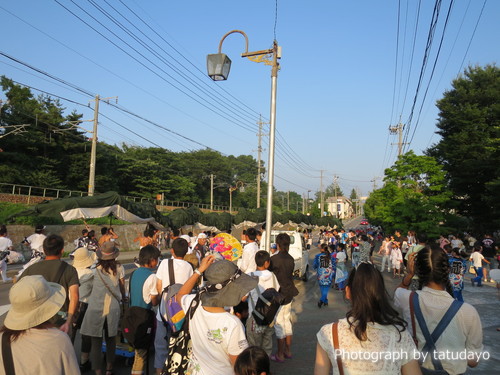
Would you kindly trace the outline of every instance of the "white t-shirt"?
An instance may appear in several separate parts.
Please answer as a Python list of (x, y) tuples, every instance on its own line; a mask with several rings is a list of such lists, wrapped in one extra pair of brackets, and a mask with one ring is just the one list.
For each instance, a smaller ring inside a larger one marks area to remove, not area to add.
[[(477, 311), (471, 304), (464, 303), (453, 318), (443, 333), (438, 339), (436, 343), (437, 352), (445, 354), (448, 350), (455, 358), (460, 353), (466, 350), (480, 355), (483, 349), (482, 341), (483, 335), (481, 320)], [(435, 290), (424, 286), (421, 291), (417, 291), (419, 298), (419, 303), (427, 326), (430, 332), (433, 332), (439, 322), (454, 300), (445, 290)], [(394, 297), (394, 306), (401, 312), (403, 317), (408, 323), (408, 330), (412, 332), (411, 316), (409, 303), (409, 299), (411, 291), (401, 288), (397, 288)], [(445, 370), (452, 375), (465, 373), (467, 369), (467, 359), (450, 360), (442, 359), (441, 362)], [(418, 341), (418, 349), (421, 350), (425, 343), (425, 339), (417, 322), (416, 334)], [(434, 369), (429, 356), (424, 363), (424, 367)]]
[(155, 296), (158, 295), (157, 286), (157, 277), (155, 274), (151, 274), (146, 280), (143, 285), (143, 298), (146, 304), (149, 304), (151, 301), (151, 296)]
[[(234, 375), (233, 367), (230, 360), (229, 355), (237, 356), (249, 346), (245, 336), (244, 328), (238, 317), (227, 312), (219, 313), (212, 313), (207, 311), (200, 305), (196, 310), (189, 325), (193, 349), (189, 367), (191, 375)], [(182, 298), (181, 303), (183, 309), (186, 313), (192, 301), (196, 295), (187, 295)]]
[[(190, 263), (181, 259), (177, 259), (173, 258), (173, 266), (175, 279), (175, 283), (179, 284), (183, 284), (191, 277), (193, 273), (193, 269)], [(166, 287), (170, 285), (170, 282), (168, 266), (169, 260), (165, 258), (160, 264), (156, 273), (156, 278), (162, 281), (162, 290)], [(157, 320), (161, 322), (160, 312), (161, 304), (157, 314)]]
[(39, 252), (44, 253), (43, 248), (43, 241), (44, 241), (46, 237), (44, 234), (35, 233), (33, 234), (27, 238), (28, 243), (29, 242), (31, 249), (35, 250)]
[[(55, 375), (76, 374), (80, 373), (75, 351), (68, 335), (56, 328), (51, 328), (47, 329), (30, 329), (11, 344), (12, 355), (16, 374), (21, 375), (35, 374), (44, 375)], [(0, 375), (6, 375), (0, 350)]]
[(484, 257), (479, 251), (475, 251), (471, 256), (470, 258), (473, 260), (474, 267), (478, 268), (482, 267), (482, 261), (484, 258)]
[(256, 242), (252, 242), (246, 244), (243, 249), (241, 267), (240, 267), (242, 271), (248, 274), (255, 271), (257, 267), (255, 261), (255, 255), (259, 250), (259, 248)]
[[(280, 287), (277, 279), (275, 275), (271, 272), (267, 270), (260, 271), (258, 270), (252, 273), (253, 276), (258, 276), (259, 278), (258, 286), (262, 294), (266, 289), (270, 288), (274, 288), (278, 291)], [(257, 290), (253, 289), (249, 294), (249, 302), (248, 300), (249, 315), (252, 314), (253, 309), (257, 302), (258, 296)]]
[(0, 251), (5, 251), (12, 247), (13, 246), (12, 241), (7, 237), (2, 237), (4, 236), (0, 237)]
[[(354, 331), (350, 329), (346, 318), (339, 320), (338, 328), (339, 346), (340, 353), (343, 354), (342, 361), (345, 374), (354, 375), (363, 375), (367, 374), (382, 375), (397, 375), (401, 374), (401, 367), (410, 361), (414, 359), (413, 355), (416, 348), (412, 338), (407, 329), (401, 333), (401, 340), (398, 330), (392, 325), (382, 325), (375, 323), (368, 323), (367, 328), (367, 334), (368, 340), (362, 342), (355, 336)], [(339, 374), (333, 342), (332, 324), (325, 324), (317, 334), (318, 343), (325, 351), (331, 361), (334, 375)], [(385, 354), (391, 358), (384, 358)], [(400, 358), (395, 357), (400, 354)]]
[(344, 263), (346, 260), (346, 256), (345, 252), (341, 251), (336, 254), (336, 257), (337, 263)]

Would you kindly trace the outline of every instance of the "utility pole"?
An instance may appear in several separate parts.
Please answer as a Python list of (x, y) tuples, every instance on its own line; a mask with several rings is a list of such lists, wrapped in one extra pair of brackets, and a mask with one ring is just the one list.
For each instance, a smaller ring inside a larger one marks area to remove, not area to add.
[(216, 177), (212, 174), (210, 174), (211, 186), (210, 203), (210, 210), (213, 211), (213, 199), (214, 181), (214, 177)]
[(287, 191), (287, 211), (290, 211), (290, 191)]
[(303, 193), (302, 196), (303, 200), (302, 198), (302, 214), (305, 214), (305, 193)]
[(321, 175), (320, 176), (320, 217), (323, 217), (324, 208), (324, 204), (323, 185), (323, 174), (324, 170), (320, 170)]
[(259, 126), (259, 131), (257, 135), (258, 137), (258, 146), (257, 150), (258, 162), (257, 185), (257, 199), (256, 208), (260, 208), (260, 192), (261, 186), (260, 188), (261, 180), (261, 154), (264, 149), (262, 148), (261, 144), (262, 136), (265, 135), (262, 131), (262, 126), (266, 123), (262, 122), (262, 117), (260, 114), (259, 120), (257, 123)]
[[(403, 134), (404, 126), (401, 122), (396, 126), (389, 126), (389, 130), (391, 134), (398, 134), (398, 144), (397, 142), (398, 148), (398, 157), (402, 155), (402, 149), (404, 144), (406, 144), (407, 143), (403, 143)], [(391, 145), (395, 145), (397, 144), (391, 143)]]
[(373, 190), (374, 192), (377, 188), (377, 184), (376, 183), (377, 179), (378, 179), (382, 178), (377, 176), (373, 178), (370, 182), (374, 183), (373, 184)]
[(98, 120), (99, 108), (99, 104), (100, 100), (109, 101), (109, 99), (116, 99), (116, 103), (118, 101), (118, 97), (101, 98), (97, 94), (95, 98), (94, 115), (93, 126), (91, 156), (90, 165), (88, 193), (89, 196), (93, 196), (95, 191), (95, 177), (96, 159), (97, 137)]
[(333, 178), (334, 189), (335, 201), (334, 207), (335, 211), (335, 216), (337, 219), (338, 215), (338, 211), (337, 196), (338, 195), (337, 188), (337, 182), (338, 176), (336, 175), (334, 175)]

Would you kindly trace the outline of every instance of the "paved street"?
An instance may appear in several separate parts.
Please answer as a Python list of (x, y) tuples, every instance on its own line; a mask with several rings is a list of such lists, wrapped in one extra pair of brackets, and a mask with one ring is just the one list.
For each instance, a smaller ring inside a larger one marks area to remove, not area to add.
[[(343, 317), (348, 309), (348, 303), (344, 299), (342, 293), (331, 289), (329, 297), (329, 306), (319, 309), (316, 304), (319, 298), (319, 290), (313, 274), (308, 282), (295, 281), (300, 293), (293, 305), (295, 324), (294, 329), (293, 358), (282, 364), (272, 363), (273, 374), (300, 375), (313, 373), (316, 343), (316, 333), (323, 325)], [(472, 288), (467, 279), (466, 288), (463, 294), (465, 301), (474, 305), (480, 314), (483, 327), (484, 342), (485, 350), (491, 354), (491, 359), (480, 363), (477, 368), (468, 370), (467, 374), (489, 375), (499, 373), (500, 365), (500, 332), (495, 329), (500, 326), (500, 301), (494, 284), (487, 284), (482, 288)], [(392, 295), (395, 288), (399, 283), (401, 279), (393, 279), (392, 274), (384, 273), (384, 277), (389, 294)], [(8, 304), (8, 291), (12, 284), (0, 285), (0, 307)], [(130, 367), (125, 364), (122, 358), (117, 358), (115, 374), (130, 374)], [(121, 257), (122, 263), (129, 263), (126, 267), (129, 273), (133, 267), (129, 262), (136, 252), (122, 253)], [(310, 253), (310, 263), (318, 250), (315, 246)], [(3, 323), (4, 314), (0, 318), (0, 323)], [(77, 350), (80, 348), (77, 338)], [(376, 257), (374, 262), (379, 263)]]

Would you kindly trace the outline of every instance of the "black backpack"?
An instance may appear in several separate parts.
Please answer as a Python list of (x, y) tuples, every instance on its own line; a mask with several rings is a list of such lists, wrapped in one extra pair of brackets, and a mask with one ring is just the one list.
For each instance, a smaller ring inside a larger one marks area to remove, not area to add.
[[(260, 289), (258, 284), (255, 290), (258, 296), (256, 304), (253, 307), (252, 315), (254, 318), (257, 325), (264, 326), (268, 326), (272, 324), (279, 309), (285, 299), (283, 295), (274, 288), (269, 288), (261, 293)], [(250, 298), (250, 303), (253, 305), (253, 299)]]
[[(123, 336), (134, 349), (148, 349), (153, 341), (154, 339), (155, 314), (152, 310), (136, 306), (131, 306), (125, 312), (122, 321), (122, 326)], [(132, 280), (133, 272), (130, 278), (130, 286)], [(133, 289), (129, 288), (130, 292)]]

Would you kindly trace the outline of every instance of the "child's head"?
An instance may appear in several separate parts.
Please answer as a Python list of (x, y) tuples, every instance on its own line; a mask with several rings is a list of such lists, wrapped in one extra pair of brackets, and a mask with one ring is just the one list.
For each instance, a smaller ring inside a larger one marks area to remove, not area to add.
[(270, 255), (267, 251), (261, 250), (255, 254), (255, 259), (256, 265), (259, 270), (268, 269), (270, 264)]
[(451, 254), (452, 250), (452, 246), (449, 244), (447, 244), (443, 246), (443, 249), (447, 252), (445, 253)]
[(160, 255), (160, 253), (159, 249), (152, 245), (149, 245), (142, 247), (139, 253), (139, 262), (140, 266), (146, 267), (145, 266), (153, 268), (158, 264), (158, 259)]
[(177, 238), (173, 241), (172, 246), (172, 250), (176, 258), (184, 258), (188, 251), (188, 242), (183, 238)]
[(328, 252), (328, 245), (323, 243), (323, 244), (320, 245), (320, 251), (324, 253), (324, 252)]
[(245, 323), (249, 315), (249, 311), (248, 302), (246, 301), (241, 301), (239, 304), (233, 307), (234, 315), (235, 315), (244, 323)]
[(338, 245), (338, 251), (344, 251), (345, 249), (345, 244), (341, 243), (339, 244)]
[(257, 236), (257, 232), (255, 228), (248, 228), (250, 229), (246, 230), (246, 236), (249, 241), (255, 241)]
[(455, 247), (457, 248), (452, 248), (450, 252), (453, 257), (459, 258), (460, 256), (460, 248), (459, 248)]
[(251, 346), (244, 350), (237, 358), (235, 362), (234, 367), (235, 375), (270, 375), (270, 362), (269, 358), (267, 354), (262, 348), (255, 346)]

